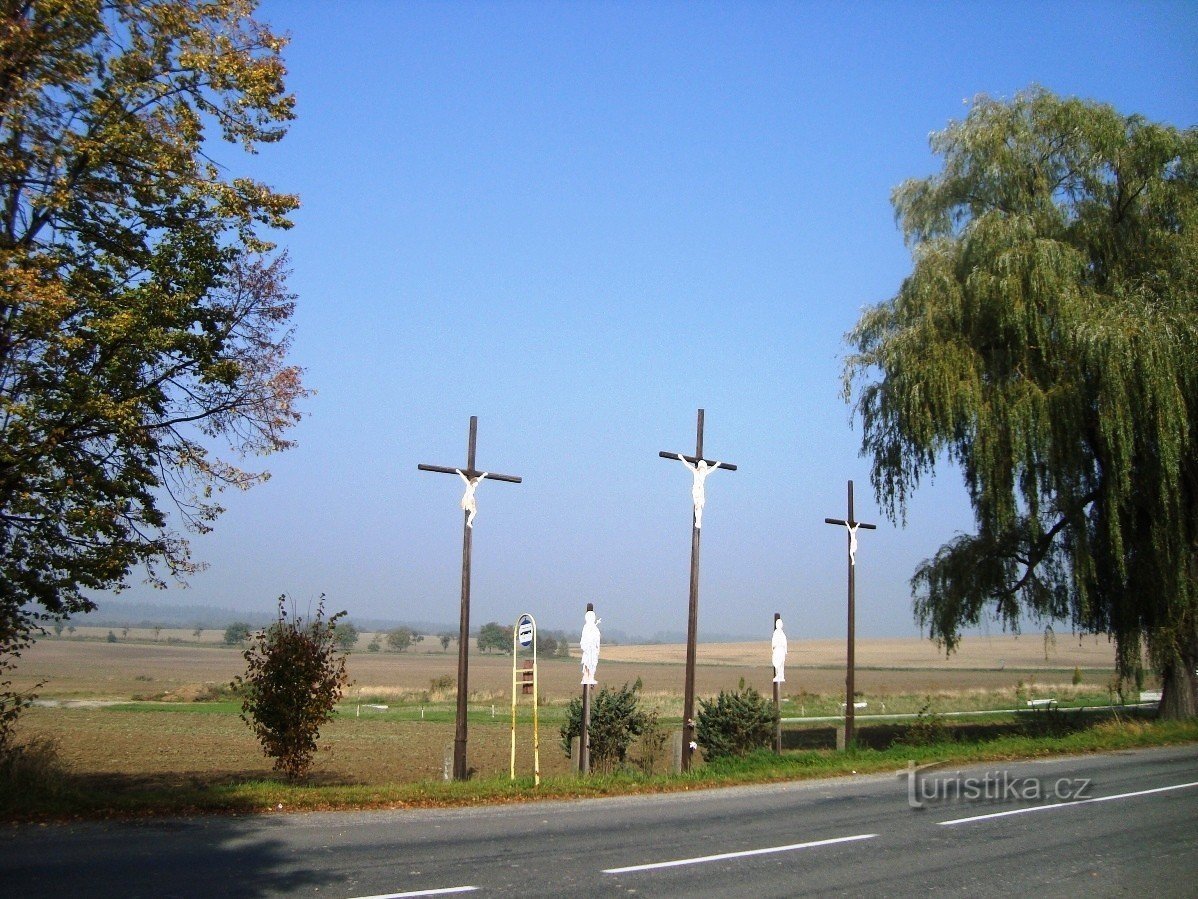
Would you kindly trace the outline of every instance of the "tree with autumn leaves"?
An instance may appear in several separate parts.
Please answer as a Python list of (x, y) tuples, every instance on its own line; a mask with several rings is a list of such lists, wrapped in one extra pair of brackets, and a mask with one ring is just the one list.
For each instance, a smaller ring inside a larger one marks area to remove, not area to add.
[(217, 496), (226, 488), (247, 489), (268, 475), (242, 466), (245, 458), (285, 449), (303, 396), (300, 370), (287, 362), (294, 299), (286, 288), (287, 260), (268, 242), (269, 231), (287, 228), (298, 199), (250, 179), (227, 176), (205, 143), (217, 138), (251, 152), (284, 136), (294, 100), (284, 87), (283, 40), (254, 19), (251, 0), (8, 0), (0, 5), (0, 625), (10, 650), (45, 620), (94, 608), (86, 592), (121, 587), (139, 567), (157, 583), (195, 571), (186, 535), (206, 532), (222, 511)]

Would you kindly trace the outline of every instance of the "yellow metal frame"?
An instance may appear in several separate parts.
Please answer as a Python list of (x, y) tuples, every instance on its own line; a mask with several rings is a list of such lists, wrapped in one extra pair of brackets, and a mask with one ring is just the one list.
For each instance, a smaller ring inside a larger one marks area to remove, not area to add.
[(537, 650), (537, 629), (535, 619), (531, 614), (525, 613), (518, 618), (513, 628), (513, 649), (511, 731), (510, 779), (515, 779), (517, 707), (521, 688), (525, 682), (519, 681), (520, 663), (519, 629), (521, 620), (527, 617), (532, 624), (532, 689), (534, 768), (534, 784), (539, 787), (540, 781), (539, 748), (539, 723), (538, 719), (539, 693)]

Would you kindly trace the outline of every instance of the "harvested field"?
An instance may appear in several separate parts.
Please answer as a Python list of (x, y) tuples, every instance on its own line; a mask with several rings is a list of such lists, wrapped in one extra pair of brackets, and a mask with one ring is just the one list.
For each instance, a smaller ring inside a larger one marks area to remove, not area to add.
[[(245, 666), (241, 650), (211, 642), (156, 641), (44, 638), (26, 651), (11, 679), (16, 690), (36, 690), (45, 704), (27, 710), (19, 724), (19, 737), (52, 737), (76, 776), (164, 784), (208, 784), (270, 776), (270, 765), (231, 701), (220, 704), (193, 701), (215, 698)], [(439, 778), (453, 739), (452, 713), (457, 656), (427, 639), (420, 652), (355, 652), (348, 658), (351, 681), (340, 716), (324, 728), (313, 774), (317, 782), (377, 784)], [(1016, 684), (1034, 683), (1041, 691), (1068, 684), (1075, 665), (1082, 670), (1083, 684), (1104, 692), (1113, 669), (1113, 650), (1105, 641), (1061, 639), (1046, 652), (1041, 637), (968, 639), (959, 653), (946, 661), (929, 642), (916, 640), (860, 640), (856, 688), (882, 708), (919, 707), (924, 696), (935, 694), (938, 710), (975, 705), (980, 695), (1001, 692), (1013, 697)], [(511, 657), (472, 652), (468, 763), (484, 775), (505, 775), (509, 768)], [(602, 684), (616, 685), (640, 679), (646, 705), (675, 720), (681, 715), (685, 648), (679, 645), (631, 646), (605, 645), (598, 673)], [(784, 697), (792, 714), (833, 714), (844, 686), (844, 645), (839, 641), (791, 642)], [(768, 644), (701, 644), (696, 687), (700, 698), (746, 683), (768, 696), (772, 691)], [(564, 704), (579, 694), (579, 665), (574, 658), (541, 661), (541, 769), (547, 775), (566, 771), (567, 761), (556, 744)], [(530, 705), (524, 703), (518, 739), (518, 774), (532, 771)], [(172, 699), (171, 707), (110, 708), (101, 703)]]
[[(967, 636), (962, 639), (959, 649), (948, 657), (931, 641), (915, 638), (859, 639), (856, 644), (856, 665), (866, 668), (928, 669), (947, 672), (968, 670), (1039, 669), (1114, 668), (1114, 646), (1105, 638), (1062, 635), (1047, 643), (1041, 634), (1017, 636)], [(845, 640), (790, 640), (787, 668), (843, 666), (846, 656)], [(701, 664), (728, 665), (746, 665), (759, 658), (767, 665), (770, 655), (768, 639), (759, 642), (703, 644), (698, 649)], [(604, 646), (603, 660), (614, 661), (685, 664), (685, 644)]]
[[(1103, 640), (1062, 637), (1046, 649), (1042, 637), (966, 637), (960, 651), (947, 659), (930, 642), (915, 639), (859, 640), (857, 646), (857, 689), (879, 695), (937, 690), (1011, 687), (1026, 672), (1034, 672), (1038, 681), (1067, 680), (1075, 666), (1082, 669), (1086, 683), (1105, 684), (1114, 665), (1113, 646)], [(45, 638), (26, 651), (12, 679), (19, 690), (44, 682), (38, 694), (47, 698), (162, 698), (190, 699), (203, 685), (226, 685), (245, 668), (240, 650), (218, 644), (106, 642)], [(456, 678), (457, 656), (452, 646), (450, 652), (352, 653), (348, 662), (352, 685), (346, 696), (398, 697), (429, 692), (438, 678)], [(604, 646), (599, 673), (601, 683), (620, 684), (641, 678), (646, 696), (681, 695), (685, 649), (682, 644)], [(765, 693), (772, 689), (768, 642), (754, 643), (703, 644), (699, 647), (696, 690), (701, 696), (736, 687), (741, 679)], [(845, 647), (840, 641), (790, 641), (787, 692), (836, 693), (843, 687)], [(473, 702), (508, 702), (511, 685), (511, 660), (508, 656), (471, 652), (470, 683)], [(550, 702), (566, 702), (580, 691), (577, 660), (545, 659), (539, 665), (541, 694)]]
[[(32, 708), (25, 712), (20, 725), (22, 734), (55, 738), (61, 756), (73, 772), (86, 777), (186, 786), (244, 781), (272, 777), (271, 765), (247, 726), (234, 714), (149, 713), (100, 708)], [(315, 783), (381, 784), (440, 778), (446, 753), (452, 754), (453, 724), (342, 715), (322, 729), (320, 750), (316, 755), (311, 777)], [(471, 723), (469, 734), (469, 765), (485, 775), (506, 774), (510, 764), (510, 720), (502, 709), (492, 724)], [(568, 760), (558, 747), (558, 725), (542, 723), (540, 760), (543, 775), (566, 773)], [(523, 722), (518, 733), (517, 773), (523, 775), (532, 773), (531, 727)]]

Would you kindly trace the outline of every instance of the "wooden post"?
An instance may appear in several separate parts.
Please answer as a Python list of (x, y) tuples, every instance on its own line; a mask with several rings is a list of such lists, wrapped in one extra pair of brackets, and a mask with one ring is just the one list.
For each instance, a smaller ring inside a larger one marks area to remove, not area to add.
[[(689, 599), (683, 722), (683, 738), (681, 770), (685, 772), (690, 770), (695, 739), (694, 703), (697, 638), (700, 538), (699, 512), (693, 512)], [(708, 460), (703, 457), (704, 409), (698, 409), (696, 451), (694, 457), (663, 451), (658, 453), (660, 457), (677, 460), (681, 458), (696, 466), (701, 462), (711, 465), (716, 464), (716, 460)], [(736, 465), (720, 461), (719, 468), (730, 471), (738, 470)]]
[[(590, 753), (589, 728), (591, 709), (591, 686), (583, 683), (581, 700), (582, 704), (579, 743), (579, 773), (588, 774), (590, 770)], [(594, 607), (593, 603), (587, 603), (586, 612), (594, 612)]]
[[(457, 704), (455, 728), (453, 776), (455, 780), (466, 780), (468, 770), (466, 761), (468, 676), (469, 620), (472, 539), (471, 511), (463, 510), (463, 537), (459, 631), (459, 647), (457, 677)], [(418, 470), (460, 475), (472, 481), (485, 479), (521, 483), (521, 477), (480, 471), (475, 468), (477, 429), (477, 416), (470, 416), (467, 463), (466, 469), (419, 464)]]
[(825, 518), (826, 523), (848, 528), (848, 576), (846, 690), (845, 725), (845, 747), (853, 746), (855, 735), (855, 550), (855, 530), (859, 528), (876, 529), (876, 525), (856, 521), (854, 517), (854, 500), (853, 483), (850, 479), (848, 483), (848, 515), (846, 520)]
[[(774, 741), (774, 753), (780, 755), (782, 750), (782, 737), (781, 714), (780, 704), (781, 700), (781, 685), (774, 679), (773, 686), (773, 698), (777, 717)], [(777, 628), (777, 623), (781, 618), (780, 612), (775, 612), (773, 620), (773, 627), (771, 630), (771, 640), (774, 632)], [(777, 670), (771, 665), (771, 669), (774, 673), (774, 678), (777, 678), (778, 674)]]

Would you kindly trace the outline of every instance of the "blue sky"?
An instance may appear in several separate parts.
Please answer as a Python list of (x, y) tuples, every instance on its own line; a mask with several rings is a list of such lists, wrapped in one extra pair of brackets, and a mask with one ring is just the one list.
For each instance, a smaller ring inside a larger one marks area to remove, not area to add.
[(323, 592), (352, 617), (457, 623), (462, 491), (458, 478), (416, 471), (418, 463), (464, 466), (469, 416), (479, 416), (478, 466), (524, 477), (524, 484), (483, 483), (474, 535), (472, 623), (534, 614), (542, 627), (580, 629), (585, 603), (593, 601), (606, 627), (644, 635), (685, 632), (690, 541), (690, 474), (657, 451), (694, 452), (696, 409), (706, 409), (705, 455), (739, 465), (709, 477), (703, 533), (700, 635), (770, 633), (774, 611), (782, 611), (791, 640), (844, 634), (845, 534), (822, 520), (845, 515), (847, 479), (856, 481), (857, 517), (880, 526), (862, 537), (857, 575), (859, 635), (915, 635), (907, 582), (916, 564), (973, 522), (956, 472), (947, 468), (915, 497), (903, 528), (879, 512), (839, 383), (845, 335), (864, 307), (892, 296), (911, 265), (888, 200), (895, 185), (936, 171), (927, 136), (968, 112), (968, 99), (982, 93), (1005, 98), (1034, 83), (1184, 127), (1198, 120), (1198, 7), (1185, 3), (424, 3), (278, 0), (264, 3), (258, 16), (292, 37), (285, 55), (299, 115), (287, 139), (248, 160), (227, 155), (231, 174), (250, 174), (304, 202), (279, 244), (290, 252), (298, 304), (294, 357), (314, 390), (293, 451), (265, 460), (273, 480), (249, 493), (226, 496), (227, 514), (193, 549), (211, 568), (166, 595), (139, 586), (104, 604), (129, 598), (269, 611), (280, 592), (304, 603)]

